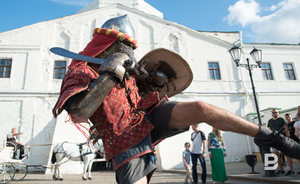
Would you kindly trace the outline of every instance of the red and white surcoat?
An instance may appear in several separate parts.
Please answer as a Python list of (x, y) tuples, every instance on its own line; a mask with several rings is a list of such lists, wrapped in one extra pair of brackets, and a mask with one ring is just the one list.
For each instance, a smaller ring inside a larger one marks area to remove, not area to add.
[[(144, 118), (144, 113), (146, 109), (156, 104), (160, 101), (158, 92), (153, 92), (144, 99), (141, 98), (138, 92), (138, 88), (134, 77), (130, 77), (130, 79), (124, 82), (127, 89), (131, 89), (128, 98), (126, 92), (125, 87), (120, 84), (116, 84), (108, 95), (104, 98), (103, 102), (90, 118), (91, 122), (94, 124), (101, 135), (104, 145), (106, 160), (109, 160), (118, 154), (123, 152), (141, 142), (146, 136), (150, 134), (150, 131), (154, 128), (152, 124)], [(59, 99), (53, 110), (54, 112), (62, 108), (67, 99), (80, 92), (87, 89), (90, 82), (98, 77), (99, 77), (97, 66), (93, 65), (89, 66), (85, 63), (81, 63), (69, 69), (62, 83), (61, 92)], [(130, 97), (131, 103), (128, 100)]]

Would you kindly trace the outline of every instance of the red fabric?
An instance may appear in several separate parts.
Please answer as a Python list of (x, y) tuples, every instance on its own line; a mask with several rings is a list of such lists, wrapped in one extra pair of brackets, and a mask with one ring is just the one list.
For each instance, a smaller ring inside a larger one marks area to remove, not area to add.
[[(117, 40), (117, 38), (108, 36), (106, 35), (99, 34), (95, 34), (94, 33), (93, 38), (88, 44), (83, 51), (82, 51), (78, 53), (86, 56), (95, 57), (101, 53), (111, 45)], [(78, 64), (82, 64), (86, 63), (85, 61), (73, 60), (69, 66), (69, 68), (72, 68)]]
[(117, 38), (125, 41), (132, 44), (134, 50), (135, 49), (138, 47), (137, 41), (129, 35), (126, 34), (118, 31), (116, 30), (105, 28), (97, 28), (95, 29), (94, 30), (94, 34), (100, 34), (109, 35), (109, 36)]
[[(126, 34), (120, 32), (116, 30), (113, 30), (105, 28), (95, 28), (94, 31), (93, 38), (88, 44), (83, 51), (82, 51), (78, 53), (86, 56), (95, 57), (101, 53), (111, 45), (118, 39), (124, 40), (132, 44), (134, 49), (137, 48), (137, 41), (133, 38)], [(87, 62), (77, 60), (73, 60), (69, 67), (70, 68), (71, 68), (80, 63), (85, 63)]]
[[(129, 81), (125, 81), (127, 88), (131, 89), (130, 98), (133, 104), (133, 107), (129, 102), (126, 93), (125, 88), (120, 86), (118, 83), (112, 90), (108, 96), (106, 97), (101, 105), (90, 119), (94, 123), (101, 134), (104, 145), (107, 160), (124, 151), (131, 147), (135, 146), (145, 138), (150, 132), (154, 128), (151, 123), (144, 119), (144, 114), (138, 110), (144, 110), (148, 107), (154, 104), (159, 102), (158, 93), (153, 93), (149, 99), (147, 98), (145, 99), (147, 106), (139, 106), (144, 104), (140, 97), (138, 93), (138, 89), (135, 82), (135, 79), (132, 77)], [(156, 95), (155, 99), (152, 97)]]
[[(87, 66), (87, 62), (83, 61), (76, 60), (74, 59), (69, 66), (69, 69), (63, 80), (61, 87), (60, 96), (52, 112), (53, 112), (54, 117), (57, 117), (59, 111), (67, 100), (69, 98), (75, 94), (87, 89), (90, 79), (94, 79), (98, 77), (97, 69), (98, 65), (97, 66), (92, 64), (93, 70)], [(94, 34), (92, 40), (88, 44), (83, 51), (78, 53), (86, 56), (95, 57), (102, 52), (111, 45), (117, 40), (117, 38), (109, 36), (102, 34)]]
[[(145, 119), (144, 121), (144, 114), (139, 110), (143, 110), (159, 102), (159, 96), (157, 92), (150, 94), (149, 97), (142, 100), (138, 93), (138, 88), (136, 84), (135, 78), (131, 77), (128, 81), (125, 80), (126, 87), (131, 89), (130, 98), (132, 102), (131, 106), (126, 95), (125, 88), (119, 84), (115, 86), (100, 106), (95, 112), (90, 119), (91, 121), (96, 127), (101, 134), (104, 145), (107, 160), (111, 159), (114, 156), (141, 142), (150, 132), (154, 128), (152, 124)], [(53, 110), (55, 112), (62, 107), (67, 99), (75, 94), (87, 89), (90, 81), (98, 77), (98, 74), (89, 66), (83, 63), (81, 63), (69, 69), (62, 83), (61, 94), (59, 99)]]
[(63, 80), (60, 91), (60, 96), (56, 104), (53, 109), (53, 114), (55, 118), (60, 113), (58, 113), (62, 108), (65, 102), (72, 96), (82, 91), (87, 89), (90, 82), (90, 80), (95, 79), (100, 75), (96, 72), (90, 67), (83, 62), (84, 63), (77, 63), (76, 67), (73, 67), (69, 69)]
[[(144, 99), (145, 100), (140, 101), (139, 106), (141, 109), (147, 109), (154, 104), (153, 103), (153, 102), (157, 102), (161, 100), (159, 97), (159, 93), (156, 91), (151, 93)], [(165, 98), (164, 96), (163, 98)]]

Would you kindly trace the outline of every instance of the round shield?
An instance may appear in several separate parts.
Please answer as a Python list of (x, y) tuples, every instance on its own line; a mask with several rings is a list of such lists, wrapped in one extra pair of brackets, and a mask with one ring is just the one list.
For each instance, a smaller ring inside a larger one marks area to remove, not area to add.
[(167, 94), (169, 98), (181, 92), (187, 88), (190, 84), (191, 83), (193, 78), (193, 74), (188, 64), (181, 56), (176, 53), (169, 50), (163, 48), (159, 48), (151, 51), (144, 56), (139, 62), (141, 62), (145, 60), (149, 60), (146, 62), (145, 69), (148, 73), (151, 73), (157, 70), (162, 71), (168, 76), (168, 83), (161, 88), (160, 88), (159, 92), (161, 97)]

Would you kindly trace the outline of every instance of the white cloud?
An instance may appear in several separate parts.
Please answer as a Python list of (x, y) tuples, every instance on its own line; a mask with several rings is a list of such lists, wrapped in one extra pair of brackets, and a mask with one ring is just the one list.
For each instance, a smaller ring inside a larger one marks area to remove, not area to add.
[(91, 0), (50, 0), (57, 3), (58, 3), (70, 5), (83, 6), (87, 5)]
[[(249, 25), (256, 42), (263, 42), (286, 43), (299, 43), (300, 39), (300, 0), (284, 0), (277, 4), (266, 8), (267, 9), (272, 11), (269, 15), (263, 16), (258, 15), (259, 11), (255, 11), (252, 7), (252, 13), (247, 17), (242, 10), (237, 11), (237, 7), (242, 7), (237, 3), (258, 3), (253, 0), (249, 2), (245, 2), (244, 0), (240, 0), (235, 4), (231, 8), (231, 10), (229, 6), (229, 14), (227, 18), (229, 24), (233, 23), (243, 25), (241, 26)], [(238, 18), (239, 16), (243, 16), (243, 19)], [(255, 19), (252, 17), (256, 17)]]
[(260, 11), (260, 7), (258, 3), (254, 0), (240, 0), (233, 5), (234, 6), (229, 6), (228, 11), (230, 12), (228, 16), (224, 19), (228, 20), (229, 24), (236, 24), (234, 23), (240, 24), (244, 27), (246, 25), (250, 24), (259, 20), (261, 18), (257, 15)]
[(269, 10), (274, 11), (282, 7), (285, 3), (285, 1), (282, 1), (280, 2), (276, 5), (272, 5), (269, 9)]

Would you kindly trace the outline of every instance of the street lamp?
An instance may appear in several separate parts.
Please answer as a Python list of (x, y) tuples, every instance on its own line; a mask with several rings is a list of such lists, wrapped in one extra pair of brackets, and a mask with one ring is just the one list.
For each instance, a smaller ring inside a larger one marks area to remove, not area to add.
[(262, 50), (257, 50), (259, 49), (253, 48), (253, 49), (250, 53), (253, 59), (257, 64), (250, 64), (249, 62), (249, 58), (246, 58), (247, 64), (242, 64), (240, 63), (241, 53), (241, 48), (236, 46), (235, 46), (229, 50), (230, 53), (238, 68), (239, 67), (245, 67), (249, 72), (253, 93), (255, 103), (258, 119), (259, 125), (262, 126), (261, 117), (260, 118), (260, 113), (256, 96), (256, 93), (252, 75), (252, 70), (255, 68), (261, 68), (262, 56)]
[[(246, 58), (247, 64), (242, 64), (240, 63), (241, 55), (241, 48), (236, 46), (234, 46), (229, 50), (230, 54), (237, 66), (238, 67), (242, 67), (246, 68), (249, 72), (253, 93), (254, 101), (255, 103), (258, 120), (260, 126), (262, 126), (261, 115), (260, 117), (260, 112), (257, 100), (255, 88), (252, 75), (252, 70), (255, 68), (261, 68), (262, 56), (262, 50), (259, 50), (255, 48), (250, 52), (250, 54), (255, 62), (257, 63), (255, 64), (250, 64), (249, 62), (249, 58)], [(262, 157), (263, 163), (264, 161), (264, 154), (266, 153), (270, 153), (270, 148), (265, 148), (260, 147), (260, 152)], [(276, 175), (274, 170), (265, 170), (265, 176), (269, 177), (274, 176)]]
[(253, 68), (257, 68), (257, 67), (261, 68), (262, 56), (262, 50), (257, 50), (259, 49), (253, 48), (253, 49), (250, 53), (250, 54), (255, 62), (258, 64), (249, 64), (249, 58), (246, 58), (247, 62), (247, 64), (240, 64), (241, 52), (241, 48), (236, 46), (233, 46), (229, 51), (231, 55), (237, 66), (246, 67), (248, 69), (252, 70)]

